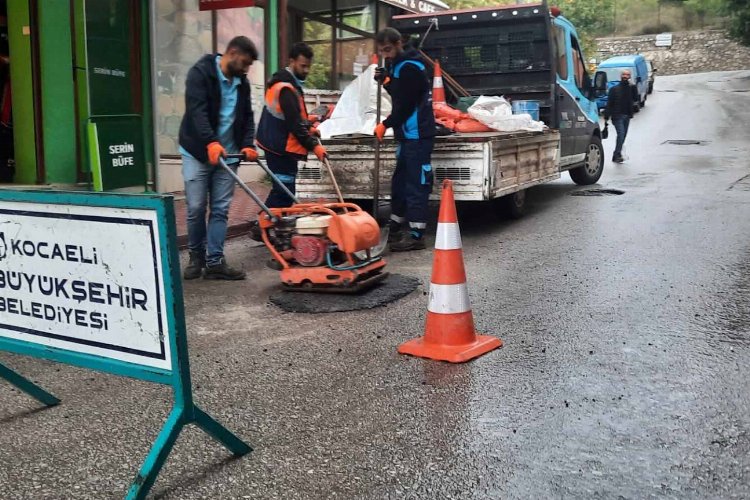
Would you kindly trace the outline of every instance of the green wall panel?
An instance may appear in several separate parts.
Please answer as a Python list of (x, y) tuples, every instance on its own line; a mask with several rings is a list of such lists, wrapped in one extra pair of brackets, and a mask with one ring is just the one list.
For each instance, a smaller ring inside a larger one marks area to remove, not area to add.
[(76, 167), (77, 163), (75, 105), (72, 60), (73, 62), (70, 20), (71, 15), (69, 2), (39, 2), (41, 77), (42, 85), (43, 131), (46, 183), (73, 183), (77, 181)]
[(36, 166), (35, 126), (33, 80), (31, 59), (31, 39), (28, 29), (30, 24), (29, 5), (28, 0), (9, 0), (7, 5), (8, 11), (8, 28), (10, 48), (12, 92), (13, 100), (14, 143), (15, 148), (16, 170), (15, 182), (23, 184), (33, 184), (37, 182)]

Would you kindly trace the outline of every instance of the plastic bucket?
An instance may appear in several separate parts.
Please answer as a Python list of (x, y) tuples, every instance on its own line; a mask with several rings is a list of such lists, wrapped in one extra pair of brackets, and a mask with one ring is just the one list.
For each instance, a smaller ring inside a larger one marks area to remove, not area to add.
[(513, 100), (512, 103), (512, 110), (513, 114), (529, 114), (534, 121), (539, 121), (540, 105), (539, 101), (533, 100)]

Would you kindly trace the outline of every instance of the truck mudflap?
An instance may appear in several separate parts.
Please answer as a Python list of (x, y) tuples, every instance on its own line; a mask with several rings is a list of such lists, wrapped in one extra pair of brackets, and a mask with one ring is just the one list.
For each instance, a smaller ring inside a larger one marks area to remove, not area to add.
[[(559, 159), (559, 145), (560, 137), (557, 131), (548, 130), (542, 133), (529, 132), (507, 133), (496, 132), (457, 135), (436, 138), (432, 159), (435, 182), (431, 199), (439, 200), (439, 187), (444, 179), (453, 180), (455, 197), (458, 201), (484, 201), (500, 197), (560, 177)], [(334, 171), (343, 195), (346, 199), (371, 199), (373, 190), (374, 144), (372, 138), (353, 138), (324, 141)], [(324, 166), (314, 158), (301, 163), (297, 179), (297, 193), (301, 198), (324, 199), (336, 198), (335, 191)], [(386, 140), (381, 147), (380, 192), (383, 199), (389, 199), (391, 178), (396, 164), (395, 156), (396, 144), (394, 140)]]

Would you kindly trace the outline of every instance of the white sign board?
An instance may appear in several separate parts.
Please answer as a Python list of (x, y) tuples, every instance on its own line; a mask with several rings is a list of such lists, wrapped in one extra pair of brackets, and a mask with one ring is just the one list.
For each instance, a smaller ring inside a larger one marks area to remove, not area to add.
[(673, 37), (672, 33), (664, 33), (662, 34), (656, 35), (655, 42), (656, 47), (671, 47), (673, 42)]
[(155, 211), (129, 209), (7, 202), (0, 202), (0, 337), (28, 342), (150, 367), (171, 370), (168, 316), (165, 308), (158, 228)]
[(445, 6), (431, 2), (428, 0), (384, 0), (385, 2), (411, 12), (416, 13), (422, 13), (424, 14), (433, 13), (445, 10)]

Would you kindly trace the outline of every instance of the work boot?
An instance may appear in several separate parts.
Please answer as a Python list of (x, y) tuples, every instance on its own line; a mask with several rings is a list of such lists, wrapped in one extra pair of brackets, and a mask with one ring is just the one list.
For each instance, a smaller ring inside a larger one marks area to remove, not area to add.
[(391, 244), (396, 242), (403, 238), (402, 224), (391, 219), (387, 224), (389, 229), (388, 238), (388, 243)]
[(231, 280), (244, 280), (246, 275), (245, 272), (231, 267), (226, 262), (222, 257), (218, 264), (212, 265), (206, 265), (204, 276), (204, 279)]
[(189, 255), (189, 261), (188, 265), (184, 268), (183, 275), (184, 280), (190, 280), (198, 278), (201, 276), (206, 264), (205, 261), (205, 256), (203, 252), (195, 252), (191, 251)]
[(426, 245), (424, 239), (424, 234), (420, 231), (415, 231), (413, 229), (407, 232), (403, 232), (400, 240), (391, 243), (390, 248), (392, 252), (419, 250), (425, 249)]
[(259, 242), (263, 242), (262, 235), (262, 231), (257, 220), (255, 220), (250, 222), (249, 233), (249, 237), (253, 240)]

